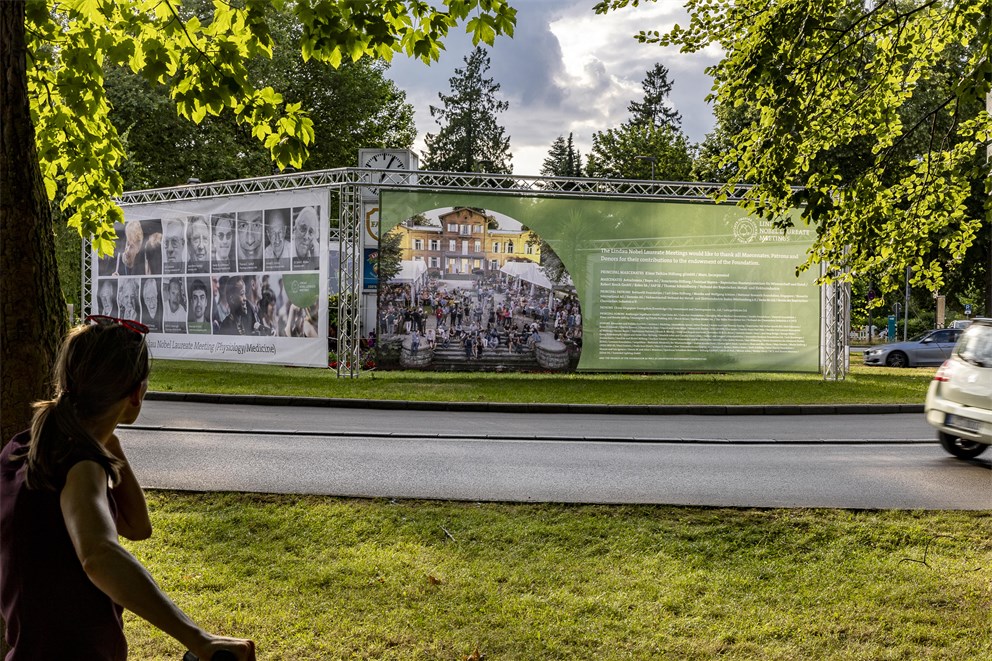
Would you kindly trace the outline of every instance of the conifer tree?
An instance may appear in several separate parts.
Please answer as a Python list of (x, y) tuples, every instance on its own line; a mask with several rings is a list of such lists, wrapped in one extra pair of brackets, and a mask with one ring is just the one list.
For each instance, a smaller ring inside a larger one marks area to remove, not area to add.
[(654, 67), (646, 73), (646, 77), (642, 82), (644, 97), (642, 102), (632, 101), (627, 107), (632, 116), (631, 123), (643, 126), (667, 126), (677, 130), (681, 124), (681, 115), (669, 104), (668, 99), (674, 83), (669, 80), (669, 70), (661, 63), (655, 63)]
[(553, 143), (543, 163), (540, 174), (546, 176), (581, 177), (583, 173), (580, 152), (574, 147), (573, 134), (569, 133), (568, 138), (559, 135)]
[(619, 127), (593, 133), (593, 145), (587, 160), (586, 171), (589, 177), (603, 177), (679, 181), (689, 178), (692, 166), (689, 143), (679, 127), (681, 117), (666, 101), (674, 83), (668, 79), (668, 69), (658, 62), (642, 83), (644, 94), (642, 101), (631, 101), (628, 108), (632, 116)]
[(465, 58), (465, 68), (455, 69), (455, 76), (449, 79), (451, 94), (438, 93), (443, 106), (430, 106), (430, 113), (441, 128), (437, 133), (424, 136), (427, 146), (423, 164), (425, 169), (445, 171), (510, 173), (512, 169), (509, 139), (499, 121), (499, 114), (508, 110), (508, 102), (497, 97), (501, 86), (485, 75), (490, 67), (490, 59), (486, 50), (480, 46)]

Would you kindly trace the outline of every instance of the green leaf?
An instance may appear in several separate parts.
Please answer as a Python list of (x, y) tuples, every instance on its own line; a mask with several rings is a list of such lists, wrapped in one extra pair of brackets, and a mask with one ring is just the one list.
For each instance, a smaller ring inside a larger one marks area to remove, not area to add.
[(206, 116), (207, 112), (207, 106), (197, 101), (198, 102), (194, 102), (192, 113), (189, 115), (192, 121), (197, 124), (201, 123)]

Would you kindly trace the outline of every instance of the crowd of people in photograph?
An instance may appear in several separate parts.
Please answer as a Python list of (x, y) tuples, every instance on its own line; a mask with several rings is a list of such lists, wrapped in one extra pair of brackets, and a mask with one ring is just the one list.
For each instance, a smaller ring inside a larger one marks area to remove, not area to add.
[(380, 331), (385, 335), (407, 336), (410, 351), (414, 353), (424, 349), (447, 350), (454, 346), (463, 351), (466, 360), (478, 359), (490, 351), (503, 349), (511, 353), (533, 352), (538, 343), (556, 341), (571, 350), (581, 351), (582, 338), (582, 317), (575, 294), (552, 295), (546, 290), (516, 279), (494, 276), (480, 277), (464, 283), (432, 279), (416, 292), (409, 283), (394, 283), (384, 286), (379, 293)]
[(212, 292), (212, 305), (211, 322), (213, 334), (318, 338), (318, 306), (298, 307), (288, 299), (282, 277), (264, 274), (260, 275), (224, 276), (211, 278)]

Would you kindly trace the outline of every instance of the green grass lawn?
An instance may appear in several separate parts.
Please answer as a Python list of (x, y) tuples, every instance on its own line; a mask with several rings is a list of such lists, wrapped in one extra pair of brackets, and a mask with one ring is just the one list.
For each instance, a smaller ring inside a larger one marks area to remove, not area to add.
[[(992, 513), (752, 509), (401, 502), (313, 497), (153, 492), (148, 495), (156, 532), (151, 540), (128, 545), (184, 608), (213, 631), (256, 638), (260, 659), (588, 660), (635, 659), (918, 659), (981, 660), (992, 658)], [(864, 368), (852, 357), (852, 371), (845, 381), (827, 382), (818, 375), (772, 374), (630, 375), (471, 374), (379, 372), (342, 380), (329, 370), (159, 360), (152, 370), (151, 389), (162, 391), (382, 399), (619, 404), (750, 404), (922, 403), (934, 369)], [(171, 640), (129, 614), (127, 624), (133, 659), (179, 659), (183, 651)]]
[[(168, 591), (193, 616), (215, 631), (252, 636), (259, 644), (259, 659), (312, 660), (339, 659), (465, 659), (477, 652), (488, 661), (548, 659), (907, 659), (983, 660), (992, 658), (992, 517), (991, 513), (733, 509), (400, 502), (308, 497), (155, 492), (149, 498), (156, 533), (150, 541), (128, 544)], [(176, 643), (130, 615), (127, 624), (132, 658), (178, 660), (183, 652)]]
[(180, 392), (278, 395), (393, 400), (537, 403), (719, 405), (828, 404), (922, 404), (935, 368), (901, 369), (863, 367), (853, 356), (851, 373), (843, 381), (826, 381), (818, 374), (758, 373), (689, 374), (638, 374), (452, 373), (401, 371), (365, 373), (359, 378), (337, 378), (333, 370), (211, 362), (157, 361), (152, 368), (150, 390)]

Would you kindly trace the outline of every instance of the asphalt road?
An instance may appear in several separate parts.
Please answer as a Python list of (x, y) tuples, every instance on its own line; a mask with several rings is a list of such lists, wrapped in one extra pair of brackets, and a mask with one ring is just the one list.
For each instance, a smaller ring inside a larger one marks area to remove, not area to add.
[(216, 404), (160, 401), (145, 401), (137, 426), (142, 427), (192, 431), (235, 430), (286, 434), (320, 434), (382, 436), (524, 439), (593, 439), (694, 441), (865, 442), (915, 441), (932, 442), (936, 436), (920, 414), (838, 415), (611, 415), (603, 414), (466, 412)]
[(344, 496), (529, 502), (628, 503), (760, 507), (812, 507), (930, 509), (992, 509), (992, 460), (959, 461), (943, 453), (920, 415), (728, 416), (622, 416), (567, 414), (515, 414), (282, 407), (146, 402), (141, 419), (120, 435), (137, 474), (144, 486), (179, 489), (319, 494)]

